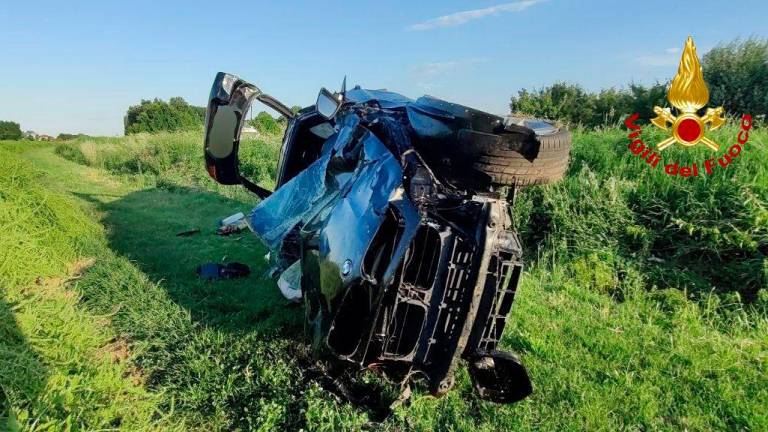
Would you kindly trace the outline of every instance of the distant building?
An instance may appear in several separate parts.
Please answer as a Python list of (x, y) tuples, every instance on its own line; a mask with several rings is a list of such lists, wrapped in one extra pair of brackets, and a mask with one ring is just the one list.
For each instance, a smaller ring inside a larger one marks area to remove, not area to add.
[(38, 138), (38, 134), (35, 132), (31, 130), (28, 130), (23, 132), (22, 137), (23, 139), (32, 140), (37, 140)]
[(37, 134), (37, 139), (41, 141), (53, 141), (55, 138), (49, 135), (43, 134), (39, 134), (38, 136)]
[(256, 137), (260, 135), (259, 131), (254, 127), (250, 125), (245, 125), (242, 129), (241, 131), (241, 135), (245, 135), (249, 136)]

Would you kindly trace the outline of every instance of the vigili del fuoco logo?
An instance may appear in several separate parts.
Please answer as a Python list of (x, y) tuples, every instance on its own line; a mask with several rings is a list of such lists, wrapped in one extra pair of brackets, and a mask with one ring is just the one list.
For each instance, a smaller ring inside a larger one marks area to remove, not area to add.
[(652, 124), (671, 135), (652, 148), (641, 139), (641, 127), (635, 123), (639, 116), (638, 112), (625, 118), (625, 125), (631, 131), (628, 135), (630, 140), (629, 149), (633, 154), (641, 158), (652, 168), (657, 168), (662, 162), (661, 152), (671, 146), (676, 144), (686, 148), (703, 145), (715, 153), (712, 157), (689, 166), (682, 166), (677, 162), (671, 161), (662, 165), (667, 175), (687, 177), (703, 174), (711, 175), (719, 167), (724, 169), (737, 158), (746, 145), (753, 120), (749, 114), (744, 114), (741, 119), (740, 129), (733, 145), (722, 151), (720, 145), (707, 136), (707, 132), (720, 128), (725, 123), (722, 107), (708, 108), (701, 117), (698, 113), (708, 104), (709, 92), (705, 82), (693, 40), (689, 35), (684, 47), (676, 76), (672, 81), (666, 97), (675, 110), (654, 106), (656, 117), (651, 120)]

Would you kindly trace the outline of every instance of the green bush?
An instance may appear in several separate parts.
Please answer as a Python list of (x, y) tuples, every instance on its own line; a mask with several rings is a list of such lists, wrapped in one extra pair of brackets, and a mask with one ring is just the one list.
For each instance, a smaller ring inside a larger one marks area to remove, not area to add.
[[(607, 89), (596, 93), (587, 91), (577, 84), (559, 82), (545, 88), (531, 91), (521, 88), (516, 96), (511, 96), (510, 107), (512, 112), (560, 121), (568, 125), (592, 128), (618, 125), (627, 115), (638, 113), (641, 121), (645, 123), (656, 115), (652, 111), (654, 106), (668, 106), (667, 95), (667, 83), (658, 83), (648, 86), (632, 83), (625, 89)], [(728, 114), (738, 116), (746, 112), (756, 116), (764, 116), (768, 110), (768, 40), (752, 39), (736, 41), (716, 47), (705, 55), (702, 62), (704, 76), (710, 91), (710, 106), (723, 106)]]
[(80, 164), (86, 165), (88, 162), (80, 147), (78, 146), (62, 144), (58, 144), (55, 148), (55, 153), (64, 158)]
[(57, 135), (56, 140), (59, 141), (73, 140), (79, 138), (87, 138), (88, 136), (84, 134), (77, 134), (61, 133)]
[(129, 107), (125, 119), (125, 135), (145, 132), (153, 133), (153, 132), (193, 130), (201, 128), (204, 120), (205, 108), (192, 106), (180, 97), (173, 97), (167, 102), (157, 99), (151, 100), (142, 100), (140, 104)]
[(768, 111), (768, 40), (751, 38), (743, 41), (738, 40), (725, 44), (721, 44), (707, 53), (703, 58), (702, 65), (705, 79), (708, 84), (710, 93), (710, 105), (723, 106), (727, 112), (737, 115), (748, 113), (755, 115), (765, 115)]
[(249, 124), (255, 128), (261, 133), (272, 135), (278, 134), (282, 131), (282, 127), (280, 123), (268, 113), (263, 111), (258, 113), (256, 117), (249, 121)]
[(523, 89), (511, 98), (510, 108), (512, 112), (543, 118), (559, 120), (569, 125), (593, 128), (600, 126), (616, 126), (628, 115), (636, 112), (640, 114), (640, 119), (646, 121), (654, 116), (652, 109), (655, 105), (666, 106), (666, 86), (659, 83), (649, 87), (631, 83), (628, 89), (606, 89), (596, 93), (588, 92), (578, 85), (564, 82), (560, 82), (542, 89), (530, 91)]
[[(699, 177), (683, 178), (665, 174), (663, 164), (652, 170), (628, 150), (626, 131), (612, 129), (597, 132), (575, 131), (569, 171), (564, 180), (552, 185), (528, 188), (521, 193), (517, 209), (521, 235), (533, 260), (578, 263), (596, 271), (604, 268), (594, 263), (597, 259), (613, 268), (615, 281), (626, 280), (630, 273), (642, 272), (645, 288), (650, 289), (676, 288), (695, 298), (707, 298), (712, 292), (729, 295), (736, 293), (746, 303), (760, 302), (760, 290), (768, 287), (768, 170), (763, 162), (768, 153), (759, 143), (765, 141), (766, 133), (753, 129), (748, 145), (725, 171), (718, 166), (711, 176), (703, 172), (702, 161), (713, 156), (707, 148), (682, 149), (672, 148), (665, 150), (664, 159), (689, 166), (696, 162), (701, 171)], [(726, 126), (710, 135), (722, 145), (734, 141), (738, 128)], [(649, 125), (642, 130), (648, 143), (660, 141), (664, 136)], [(595, 286), (604, 291), (607, 284), (594, 282)], [(539, 253), (533, 248), (539, 244)]]
[(20, 140), (22, 137), (22, 132), (18, 123), (10, 121), (0, 121), (0, 140)]

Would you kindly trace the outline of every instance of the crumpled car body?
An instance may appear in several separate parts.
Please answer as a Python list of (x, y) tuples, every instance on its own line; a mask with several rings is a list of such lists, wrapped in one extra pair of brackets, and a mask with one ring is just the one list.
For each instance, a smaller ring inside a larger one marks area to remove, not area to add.
[[(531, 393), (531, 382), (519, 358), (498, 349), (522, 271), (522, 247), (513, 229), (508, 200), (509, 190), (498, 191), (463, 161), (462, 139), (470, 133), (504, 138), (510, 132), (499, 117), (429, 97), (413, 100), (391, 92), (355, 88), (338, 95), (340, 108), (328, 119), (311, 106), (290, 117), (278, 166), (277, 189), (272, 193), (263, 193), (263, 199), (248, 216), (249, 227), (267, 244), (282, 269), (299, 260), (301, 267), (301, 290), (313, 343), (317, 349), (342, 362), (378, 370), (397, 383), (420, 378), (434, 395), (442, 395), (453, 387), (455, 367), (466, 360), (475, 389), (482, 398), (499, 402), (516, 402)], [(238, 171), (225, 160), (233, 157), (218, 150), (219, 158), (209, 150), (219, 110), (245, 113), (250, 102), (242, 95), (243, 89), (257, 96), (261, 91), (229, 74), (214, 81), (206, 125), (206, 158), (209, 172)], [(526, 129), (518, 126), (510, 143), (535, 158), (536, 146)], [(232, 133), (234, 152), (239, 144), (239, 126)]]

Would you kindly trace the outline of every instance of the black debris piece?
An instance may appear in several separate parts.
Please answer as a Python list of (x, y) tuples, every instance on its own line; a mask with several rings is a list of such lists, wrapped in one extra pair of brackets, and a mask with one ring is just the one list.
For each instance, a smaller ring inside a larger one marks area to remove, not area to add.
[(209, 263), (203, 264), (197, 267), (196, 272), (201, 278), (209, 280), (230, 279), (245, 277), (250, 274), (250, 268), (245, 264), (234, 262), (229, 263)]
[(177, 233), (176, 236), (181, 237), (187, 237), (200, 233), (200, 229), (198, 228), (193, 228), (195, 229), (191, 229)]

